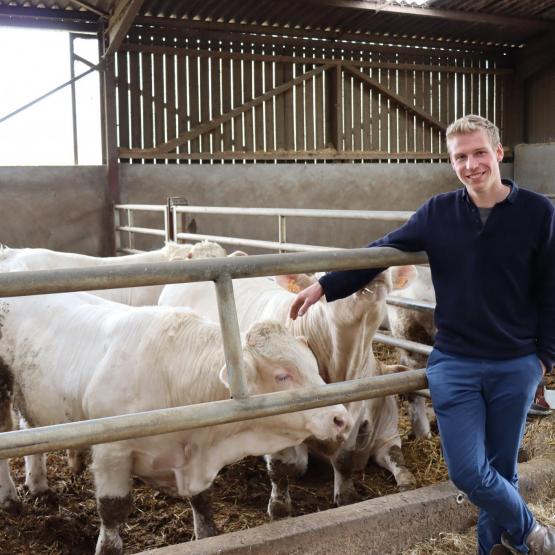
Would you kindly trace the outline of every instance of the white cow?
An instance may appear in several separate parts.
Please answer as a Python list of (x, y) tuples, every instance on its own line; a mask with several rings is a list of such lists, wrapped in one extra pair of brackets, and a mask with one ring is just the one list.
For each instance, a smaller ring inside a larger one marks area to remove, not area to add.
[[(409, 340), (428, 345), (433, 345), (436, 332), (432, 311), (422, 311), (387, 305), (387, 313), (392, 337)], [(398, 266), (390, 268), (393, 285), (393, 294), (407, 299), (414, 299), (429, 302), (435, 304), (436, 300), (429, 266)], [(412, 429), (416, 438), (426, 438), (431, 436), (424, 398), (413, 394), (408, 394), (408, 406)], [(399, 348), (400, 358), (400, 363), (412, 369), (427, 367), (427, 355), (412, 352)]]
[[(67, 268), (76, 268), (162, 262), (166, 261), (226, 256), (226, 251), (222, 247), (215, 243), (204, 241), (193, 245), (168, 242), (162, 249), (141, 253), (115, 257), (96, 257), (73, 253), (60, 252), (41, 248), (30, 248), (16, 249), (0, 246), (0, 272), (23, 270), (45, 270)], [(133, 306), (141, 306), (156, 305), (164, 285), (90, 291), (94, 294), (109, 300)]]
[[(267, 278), (250, 278), (234, 280), (233, 284), (240, 329), (244, 330), (254, 322), (267, 318), (274, 318), (281, 322), (296, 335), (305, 336), (318, 362), (320, 375), (328, 383), (350, 380), (400, 370), (396, 367), (387, 368), (375, 359), (372, 350), (372, 338), (385, 313), (385, 297), (390, 288), (388, 273), (383, 273), (368, 286), (347, 298), (330, 303), (322, 301), (313, 305), (304, 317), (291, 322), (288, 315), (295, 292), (311, 283), (312, 279), (305, 275), (276, 277), (282, 286)], [(342, 449), (331, 458), (334, 471), (334, 501), (339, 505), (353, 502), (357, 497), (352, 479), (352, 472), (364, 468), (371, 455), (379, 465), (391, 471), (401, 489), (408, 489), (414, 485), (414, 477), (404, 464), (398, 427), (398, 413), (395, 396), (350, 403), (348, 409), (356, 424)], [(272, 493), (268, 508), (269, 517), (274, 518), (291, 514), (291, 502), (288, 487), (288, 477), (303, 473), (308, 459), (305, 446), (295, 451), (289, 450), (267, 459), (272, 486)], [(160, 296), (159, 304), (173, 306), (189, 306), (214, 321), (219, 321), (215, 295), (212, 283), (199, 282), (186, 284), (167, 285)]]
[[(40, 248), (29, 248), (15, 249), (0, 245), (0, 272), (26, 270), (41, 270), (106, 266), (125, 264), (139, 264), (199, 258), (226, 257), (226, 250), (216, 243), (204, 241), (194, 244), (181, 244), (173, 242), (167, 242), (163, 248), (147, 252), (115, 257), (97, 257), (73, 253), (61, 252)], [(164, 285), (159, 285), (91, 291), (91, 293), (105, 299), (133, 306), (141, 306), (156, 305)], [(70, 468), (75, 475), (84, 470), (86, 450), (68, 450), (68, 461)], [(33, 476), (39, 483), (46, 479), (40, 476), (42, 468), (46, 472), (44, 461), (40, 462), (41, 456), (30, 459), (26, 457), (26, 467), (31, 463)]]
[[(10, 406), (15, 391), (14, 405), (30, 426), (41, 426), (220, 400), (230, 398), (220, 328), (186, 308), (158, 307), (127, 307), (82, 292), (46, 296), (0, 299), (0, 414), (0, 430), (10, 428)], [(210, 485), (222, 467), (247, 456), (274, 452), (300, 443), (310, 436), (338, 445), (350, 431), (353, 422), (342, 404), (323, 408), (210, 427), (93, 446), (93, 469), (101, 528), (96, 550), (97, 555), (120, 554), (123, 550), (117, 527), (125, 520), (131, 506), (131, 475), (137, 475), (152, 483), (191, 498), (197, 538), (212, 534), (216, 531), (209, 515), (201, 513), (205, 506), (203, 493)], [(267, 321), (251, 326), (244, 339), (243, 354), (249, 394), (261, 394), (323, 384), (315, 359), (303, 338), (296, 338), (277, 322)], [(17, 503), (17, 494), (8, 472), (7, 461), (0, 461), (0, 507), (8, 508)]]

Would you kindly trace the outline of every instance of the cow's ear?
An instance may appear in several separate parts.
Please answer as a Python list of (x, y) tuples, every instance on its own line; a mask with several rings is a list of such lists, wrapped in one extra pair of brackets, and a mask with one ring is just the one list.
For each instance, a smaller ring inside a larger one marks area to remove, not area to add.
[(247, 256), (249, 255), (243, 251), (238, 250), (234, 251), (226, 256), (230, 257)]
[(229, 390), (230, 389), (228, 376), (227, 367), (224, 363), (219, 373), (219, 379), (222, 384)]
[(403, 289), (407, 287), (416, 279), (418, 274), (415, 265), (409, 265), (407, 266), (397, 266), (391, 267), (391, 274), (393, 290)]
[(297, 293), (305, 289), (314, 283), (316, 280), (315, 278), (306, 274), (287, 274), (285, 275), (275, 276), (276, 283), (288, 291), (293, 293)]

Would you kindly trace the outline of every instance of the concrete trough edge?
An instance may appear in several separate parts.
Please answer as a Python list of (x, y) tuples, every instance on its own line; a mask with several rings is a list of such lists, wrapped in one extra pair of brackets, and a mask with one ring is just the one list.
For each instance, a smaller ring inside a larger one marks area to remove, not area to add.
[[(416, 543), (437, 535), (441, 532), (461, 532), (476, 523), (477, 509), (465, 498), (461, 501), (459, 493), (450, 481), (365, 501), (359, 503), (270, 523), (246, 530), (142, 552), (136, 555), (266, 555), (323, 555), (327, 554), (372, 555), (396, 554)], [(541, 499), (555, 480), (555, 454), (548, 454), (519, 465), (520, 489), (527, 500)]]

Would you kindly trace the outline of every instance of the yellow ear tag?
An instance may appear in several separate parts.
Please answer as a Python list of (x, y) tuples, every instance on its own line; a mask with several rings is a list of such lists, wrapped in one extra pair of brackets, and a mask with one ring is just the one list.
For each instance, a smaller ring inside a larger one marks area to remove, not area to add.
[(301, 290), (300, 286), (294, 281), (289, 281), (287, 286), (287, 290), (293, 293), (299, 293)]

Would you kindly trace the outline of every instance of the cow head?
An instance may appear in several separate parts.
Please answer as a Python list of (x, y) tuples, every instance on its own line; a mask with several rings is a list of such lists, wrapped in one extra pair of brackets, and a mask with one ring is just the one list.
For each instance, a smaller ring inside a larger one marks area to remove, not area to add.
[[(245, 366), (245, 372), (251, 395), (262, 394), (325, 385), (319, 374), (316, 360), (307, 345), (306, 339), (302, 337), (295, 337), (276, 321), (264, 321), (252, 325), (245, 337), (245, 345), (243, 351)], [(352, 421), (343, 405), (332, 406), (279, 415), (264, 419), (274, 432), (291, 437), (297, 437), (299, 443), (310, 436), (339, 445), (350, 432)], [(227, 372), (224, 367), (220, 374), (221, 381), (228, 386)]]
[(192, 246), (187, 254), (187, 259), (199, 259), (214, 258), (225, 257), (227, 254), (226, 250), (218, 244), (213, 242), (207, 241), (202, 241), (197, 243)]

